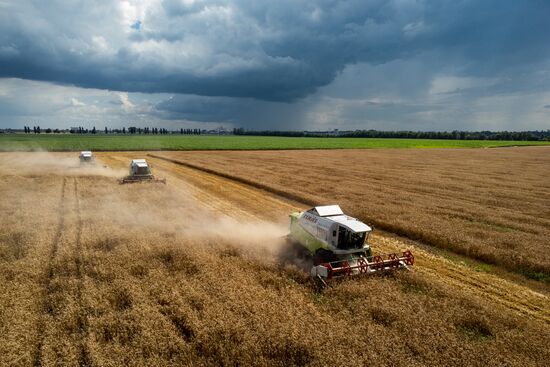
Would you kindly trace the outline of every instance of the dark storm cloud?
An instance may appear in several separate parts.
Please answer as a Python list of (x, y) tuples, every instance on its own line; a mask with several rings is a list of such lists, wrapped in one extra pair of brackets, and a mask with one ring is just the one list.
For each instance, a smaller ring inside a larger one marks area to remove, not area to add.
[(348, 65), (361, 62), (375, 65), (414, 57), (431, 51), (439, 57), (429, 61), (431, 72), (453, 68), (462, 76), (499, 77), (510, 75), (519, 70), (529, 79), (530, 67), (549, 58), (549, 29), (550, 3), (546, 1), (367, 1), (277, 1), (273, 2), (225, 1), (186, 2), (172, 1), (101, 2), (37, 2), (21, 1), (0, 3), (0, 77), (13, 77), (70, 84), (83, 87), (135, 92), (161, 92), (248, 98), (270, 101), (294, 101), (312, 94), (320, 87), (327, 85)]
[(258, 129), (271, 129), (275, 126), (282, 130), (294, 130), (302, 128), (306, 122), (305, 115), (312, 102), (307, 99), (295, 104), (258, 100), (250, 98), (211, 97), (184, 95), (175, 95), (156, 104), (154, 108), (154, 116), (164, 120), (185, 120), (201, 122), (208, 122), (229, 123), (236, 126)]

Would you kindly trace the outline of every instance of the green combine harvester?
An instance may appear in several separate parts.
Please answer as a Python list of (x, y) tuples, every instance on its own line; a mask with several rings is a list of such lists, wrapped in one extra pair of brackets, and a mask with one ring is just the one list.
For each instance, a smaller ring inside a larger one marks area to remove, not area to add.
[(303, 212), (290, 214), (290, 240), (304, 248), (313, 258), (314, 265), (311, 269), (311, 275), (323, 281), (334, 277), (378, 273), (407, 267), (414, 264), (414, 257), (410, 251), (405, 251), (400, 254), (395, 253), (379, 255), (374, 255), (367, 241), (372, 228), (355, 218), (345, 215), (338, 205), (331, 205), (327, 206), (318, 206)]

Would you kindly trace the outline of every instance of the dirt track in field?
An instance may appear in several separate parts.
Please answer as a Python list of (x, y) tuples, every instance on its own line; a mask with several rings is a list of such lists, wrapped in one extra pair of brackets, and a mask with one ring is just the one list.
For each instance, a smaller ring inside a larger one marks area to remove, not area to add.
[[(527, 286), (512, 280), (503, 278), (496, 275), (477, 271), (469, 267), (447, 259), (409, 241), (404, 241), (388, 233), (378, 233), (371, 237), (371, 244), (375, 252), (392, 252), (412, 248), (416, 261), (414, 271), (452, 288), (462, 291), (475, 297), (486, 299), (505, 307), (514, 312), (550, 324), (550, 298), (542, 291), (534, 290)], [(184, 195), (192, 195), (206, 206), (236, 219), (253, 218), (283, 224), (287, 223), (287, 217), (290, 212), (305, 209), (306, 205), (279, 197), (261, 190), (217, 176), (155, 158), (147, 157), (153, 167), (154, 173), (158, 176), (166, 177), (170, 186), (175, 187)], [(110, 167), (121, 168), (126, 166), (130, 158), (135, 158), (137, 153), (100, 153), (101, 160)]]

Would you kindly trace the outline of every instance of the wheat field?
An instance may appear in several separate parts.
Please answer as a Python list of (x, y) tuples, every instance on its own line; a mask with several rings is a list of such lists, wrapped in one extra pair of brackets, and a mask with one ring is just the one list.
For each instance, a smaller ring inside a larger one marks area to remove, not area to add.
[(546, 147), (507, 148), (464, 150), (447, 149), (435, 150), (398, 150), (394, 149), (287, 152), (160, 152), (154, 154), (248, 180), (310, 203), (338, 203), (350, 213), (381, 229), (492, 264), (496, 264), (537, 279), (550, 279), (550, 149)]
[[(167, 177), (168, 185), (154, 184), (118, 185), (130, 157), (141, 158), (144, 153), (105, 153), (98, 156), (104, 167), (79, 169), (75, 154), (1, 153), (0, 158), (0, 288), (0, 365), (148, 366), (191, 365), (232, 365), (317, 366), (347, 363), (355, 365), (544, 365), (550, 357), (550, 313), (547, 295), (490, 274), (479, 273), (417, 248), (418, 260), (414, 271), (339, 281), (321, 292), (288, 253), (284, 240), (288, 212), (304, 209), (306, 205), (222, 178), (160, 160), (151, 159), (155, 175)], [(379, 250), (405, 248), (410, 245), (391, 235), (374, 235), (372, 246)], [(308, 180), (307, 171), (294, 174), (294, 180)], [(245, 165), (240, 163), (239, 173), (246, 173)], [(195, 159), (207, 159), (200, 152)]]

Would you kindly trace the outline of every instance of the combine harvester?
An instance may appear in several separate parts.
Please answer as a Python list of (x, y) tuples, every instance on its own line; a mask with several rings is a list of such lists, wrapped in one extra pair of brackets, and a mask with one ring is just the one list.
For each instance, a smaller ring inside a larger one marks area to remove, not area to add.
[(94, 165), (95, 163), (95, 157), (92, 153), (91, 151), (81, 151), (79, 157), (80, 164), (81, 166), (86, 165)]
[(164, 178), (160, 179), (155, 177), (151, 172), (149, 165), (145, 159), (133, 159), (129, 167), (129, 175), (119, 181), (120, 184), (132, 183), (145, 182), (157, 182), (166, 184), (166, 179)]
[(373, 255), (367, 240), (372, 228), (355, 218), (345, 215), (337, 204), (328, 206), (318, 206), (303, 212), (290, 214), (290, 230), (289, 239), (307, 250), (309, 254), (313, 256), (314, 265), (311, 269), (311, 276), (319, 279), (326, 285), (325, 280), (343, 276), (379, 273), (407, 267), (414, 264), (414, 257), (410, 251), (405, 251), (400, 254), (396, 253), (377, 255)]

